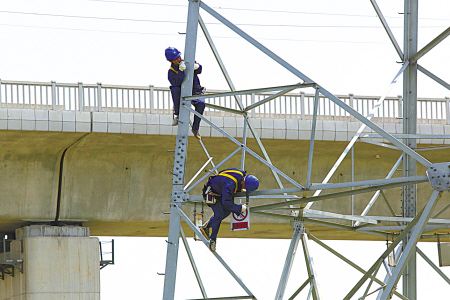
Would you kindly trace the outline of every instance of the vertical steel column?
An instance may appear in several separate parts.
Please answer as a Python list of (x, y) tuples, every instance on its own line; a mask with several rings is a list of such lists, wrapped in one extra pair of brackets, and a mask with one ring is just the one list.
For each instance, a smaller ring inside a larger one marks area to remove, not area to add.
[(293, 228), (294, 226), (294, 232), (291, 241), (287, 256), (280, 280), (278, 288), (276, 293), (275, 300), (282, 300), (291, 269), (294, 259), (298, 245), (299, 239), (304, 233), (304, 229), (303, 224), (299, 222), (295, 222)]
[[(417, 128), (417, 63), (407, 65), (403, 75), (403, 98), (404, 102), (403, 109), (403, 134), (416, 134)], [(417, 53), (418, 41), (418, 0), (405, 0), (404, 5), (404, 61), (406, 62)], [(403, 278), (403, 294), (411, 300), (417, 300), (417, 291), (416, 284), (417, 280), (416, 267), (416, 252), (413, 251), (404, 271)], [(417, 185), (409, 185), (403, 187), (403, 203), (402, 208), (404, 217), (416, 217)], [(403, 166), (403, 176), (417, 176), (417, 162), (410, 156), (404, 153)], [(417, 145), (416, 139), (405, 139), (404, 143), (413, 150)], [(406, 246), (410, 236), (408, 235), (403, 245)]]
[[(183, 199), (186, 194), (183, 190), (185, 168), (188, 145), (189, 120), (190, 112), (182, 105), (180, 105), (178, 130), (176, 139), (173, 175), (173, 183), (170, 220), (165, 273), (163, 300), (174, 300), (176, 278), (178, 254), (181, 221), (176, 209), (177, 205), (181, 208)], [(184, 59), (186, 63), (185, 78), (181, 87), (181, 103), (184, 97), (191, 96), (193, 83), (195, 55), (197, 38), (197, 27), (199, 15), (199, 6), (200, 4), (198, 0), (189, 0), (187, 27), (186, 31), (185, 54)]]
[[(414, 228), (409, 228), (405, 229), (406, 237), (409, 237), (408, 244), (403, 243), (403, 252), (397, 265), (394, 269), (391, 276), (388, 281), (382, 295), (381, 300), (386, 300), (391, 299), (391, 295), (401, 276), (405, 277), (406, 271), (410, 260), (416, 258), (416, 246), (436, 205), (443, 192), (441, 192), (434, 190)], [(410, 300), (417, 299), (416, 290), (416, 286), (411, 286), (413, 282), (411, 282), (411, 276), (407, 276), (410, 277), (402, 280), (405, 287), (405, 280), (407, 290), (403, 290), (403, 293), (411, 293), (409, 298), (406, 294), (405, 296)], [(395, 244), (393, 243), (390, 247)]]

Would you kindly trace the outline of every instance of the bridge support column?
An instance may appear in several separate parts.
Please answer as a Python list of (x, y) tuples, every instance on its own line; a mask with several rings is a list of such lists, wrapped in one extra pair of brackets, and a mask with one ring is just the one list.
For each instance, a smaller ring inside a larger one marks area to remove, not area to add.
[[(89, 228), (84, 227), (68, 226), (63, 227), (42, 225), (33, 225), (25, 227), (16, 230), (16, 240), (11, 242), (10, 252), (3, 253), (3, 266), (12, 261), (15, 265), (13, 273), (4, 275), (4, 280), (0, 280), (0, 300), (22, 299), (33, 300), (57, 300), (61, 299), (94, 300), (100, 300), (99, 238), (89, 237)], [(19, 265), (22, 260), (22, 266)]]

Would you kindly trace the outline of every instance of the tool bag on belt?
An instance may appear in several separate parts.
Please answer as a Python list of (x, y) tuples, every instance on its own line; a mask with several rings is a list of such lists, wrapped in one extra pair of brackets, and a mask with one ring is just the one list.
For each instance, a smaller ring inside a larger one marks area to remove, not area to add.
[(205, 204), (210, 205), (212, 205), (216, 203), (217, 201), (217, 197), (221, 197), (221, 195), (213, 192), (212, 188), (209, 184), (209, 181), (208, 183), (204, 185), (203, 192), (203, 197)]

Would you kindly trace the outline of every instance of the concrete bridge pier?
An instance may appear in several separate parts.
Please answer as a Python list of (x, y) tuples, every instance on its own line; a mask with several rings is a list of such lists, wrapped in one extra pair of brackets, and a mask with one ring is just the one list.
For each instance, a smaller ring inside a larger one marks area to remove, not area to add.
[[(0, 280), (0, 300), (58, 300), (62, 299), (71, 300), (100, 300), (100, 294), (99, 239), (90, 237), (89, 228), (76, 226), (65, 226), (31, 225), (16, 230), (16, 240), (12, 241), (8, 252), (0, 254), (2, 266), (6, 266), (6, 262), (15, 263), (13, 276), (9, 274), (4, 274), (4, 280)], [(22, 272), (20, 262), (22, 262)]]

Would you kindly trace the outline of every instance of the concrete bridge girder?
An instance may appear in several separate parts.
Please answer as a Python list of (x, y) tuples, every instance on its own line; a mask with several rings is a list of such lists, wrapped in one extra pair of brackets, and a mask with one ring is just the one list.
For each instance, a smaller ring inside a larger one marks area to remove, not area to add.
[[(59, 201), (59, 221), (82, 221), (85, 226), (90, 226), (92, 235), (161, 236), (167, 235), (168, 215), (161, 213), (169, 211), (168, 199), (170, 199), (171, 174), (173, 153), (173, 136), (93, 133), (72, 133), (9, 131), (0, 131), (0, 155), (3, 159), (0, 174), (1, 195), (0, 232), (10, 232), (29, 221), (55, 221)], [(282, 146), (279, 140), (264, 140), (264, 145), (274, 164), (296, 181), (305, 183), (307, 156), (310, 141), (284, 140)], [(358, 142), (355, 147), (356, 181), (385, 177), (401, 152)], [(312, 182), (320, 182), (334, 163), (336, 158), (345, 146), (346, 142), (316, 141)], [(292, 233), (290, 227), (276, 219), (253, 216), (251, 237), (291, 238)], [(226, 138), (204, 138), (203, 142), (214, 159), (221, 160), (236, 147)], [(247, 157), (246, 169), (257, 175), (268, 189), (278, 187), (270, 170), (251, 157)], [(328, 200), (314, 204), (314, 209), (344, 214), (351, 214), (351, 203), (349, 197)], [(191, 178), (207, 159), (200, 145), (191, 141), (190, 150), (194, 154), (189, 156), (186, 178)], [(337, 183), (350, 181), (351, 161), (348, 157), (339, 168), (331, 182)], [(321, 238), (351, 238), (344, 232), (318, 226), (315, 235)], [(401, 188), (386, 190), (386, 195), (396, 212), (401, 213)], [(369, 201), (372, 194), (355, 196), (355, 214), (360, 213)], [(387, 215), (385, 202), (379, 200), (370, 211), (371, 215)], [(241, 237), (249, 236), (249, 232), (230, 232), (224, 227), (220, 236)], [(422, 183), (418, 199), (426, 199), (431, 190), (429, 183)], [(448, 156), (448, 150), (424, 151), (424, 156)], [(228, 167), (239, 165), (241, 156), (237, 155), (227, 163)], [(252, 205), (267, 204), (273, 200), (252, 200)], [(68, 147), (63, 162), (62, 172), (60, 177), (62, 152)], [(196, 187), (190, 194), (199, 196), (201, 187)], [(248, 145), (256, 150), (256, 142), (249, 138)], [(184, 206), (185, 211), (189, 216), (193, 207)], [(426, 169), (419, 166), (418, 174), (425, 174)], [(440, 201), (437, 211), (445, 206), (445, 201)], [(445, 212), (441, 217), (450, 217), (450, 212)], [(418, 208), (426, 203), (419, 201)], [(349, 225), (349, 220), (340, 222)], [(374, 169), (372, 163), (378, 165)]]

